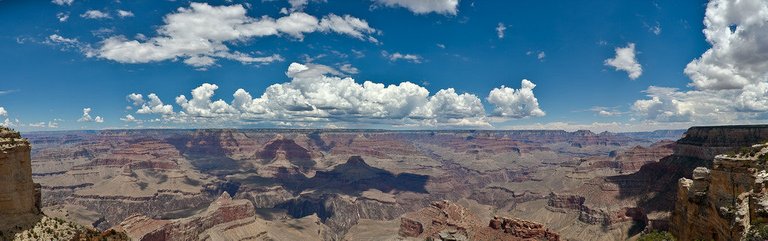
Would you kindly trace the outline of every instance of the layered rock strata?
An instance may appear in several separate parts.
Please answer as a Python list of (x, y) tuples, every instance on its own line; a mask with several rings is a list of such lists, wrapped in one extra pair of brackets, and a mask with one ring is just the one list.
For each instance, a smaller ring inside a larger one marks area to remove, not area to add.
[(429, 207), (403, 215), (399, 232), (400, 236), (432, 240), (551, 240), (560, 240), (558, 234), (551, 232), (541, 224), (514, 218), (495, 217), (486, 225), (467, 209), (460, 205), (447, 201), (438, 201), (432, 203)]
[(147, 241), (164, 240), (168, 241), (179, 240), (198, 240), (201, 234), (217, 225), (233, 222), (245, 219), (254, 219), (255, 210), (252, 203), (246, 200), (232, 200), (230, 196), (226, 192), (211, 204), (205, 212), (186, 218), (171, 220), (157, 220), (141, 215), (137, 215), (130, 217), (113, 229), (124, 231), (132, 240), (143, 241)]
[(711, 169), (704, 167), (698, 167), (693, 172), (692, 179), (681, 178), (678, 183), (677, 197), (671, 223), (671, 230), (674, 235), (681, 240), (741, 240), (750, 229), (763, 225), (768, 219), (768, 194), (766, 166), (768, 159), (768, 149), (766, 145), (756, 145), (749, 148), (745, 148), (734, 154), (724, 154), (716, 156)]
[(4, 230), (10, 226), (23, 222), (30, 217), (40, 213), (40, 186), (33, 183), (32, 174), (30, 152), (31, 147), (27, 139), (22, 138), (19, 133), (10, 129), (4, 127), (0, 127), (0, 230)]

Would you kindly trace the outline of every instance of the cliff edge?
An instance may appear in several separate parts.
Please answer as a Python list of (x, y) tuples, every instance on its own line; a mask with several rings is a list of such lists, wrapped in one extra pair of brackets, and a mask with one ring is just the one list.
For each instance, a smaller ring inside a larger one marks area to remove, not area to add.
[(681, 178), (678, 183), (678, 193), (672, 218), (671, 231), (679, 240), (763, 240), (768, 237), (759, 237), (768, 220), (768, 175), (766, 171), (768, 163), (768, 144), (759, 144), (748, 147), (742, 148), (736, 152), (718, 155), (714, 159), (712, 168), (698, 167), (694, 171), (691, 179)]
[(31, 147), (27, 139), (21, 137), (19, 133), (11, 129), (4, 127), (0, 127), (0, 230), (5, 230), (24, 223), (35, 221), (35, 216), (40, 214), (40, 187), (33, 182), (32, 177), (31, 160), (30, 153)]

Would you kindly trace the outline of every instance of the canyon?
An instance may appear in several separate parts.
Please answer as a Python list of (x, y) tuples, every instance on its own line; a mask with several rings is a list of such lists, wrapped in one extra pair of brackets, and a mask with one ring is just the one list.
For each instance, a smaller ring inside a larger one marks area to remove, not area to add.
[[(658, 218), (641, 206), (642, 197), (626, 197), (627, 185), (638, 181), (620, 181), (673, 154), (684, 131), (661, 131), (649, 133), (595, 133), (588, 131), (462, 131), (321, 130), (202, 129), (198, 130), (116, 130), (25, 133), (32, 146), (32, 177), (41, 185), (42, 211), (48, 215), (105, 231), (118, 230), (137, 240), (175, 240), (171, 238), (220, 240), (248, 238), (285, 240), (290, 237), (314, 240), (380, 240), (404, 238), (399, 231), (404, 215), (433, 207), (435, 202), (448, 201), (467, 209), (480, 221), (469, 226), (495, 237), (487, 228), (494, 226), (500, 235), (519, 226), (543, 230), (566, 240), (612, 240), (633, 237), (644, 231), (648, 225), (668, 220), (669, 215)], [(233, 230), (233, 236), (217, 236), (217, 230)], [(243, 212), (233, 215), (221, 207), (236, 207)], [(294, 232), (277, 232), (286, 229)]]
[[(726, 127), (693, 127), (685, 131), (661, 131), (650, 133), (595, 133), (588, 131), (429, 131), (216, 129), (194, 130), (117, 130), (25, 133), (29, 143), (5, 151), (10, 156), (31, 152), (30, 159), (13, 157), (22, 163), (27, 160), (30, 179), (19, 179), (17, 183), (25, 188), (8, 188), (5, 195), (33, 196), (21, 209), (35, 211), (35, 201), (47, 217), (70, 221), (77, 225), (124, 234), (134, 240), (393, 240), (430, 238), (434, 240), (614, 240), (632, 238), (653, 231), (669, 231), (683, 240), (699, 238), (720, 240), (737, 239), (761, 230), (764, 168), (760, 162), (766, 156), (758, 145), (768, 139), (768, 126), (730, 126)], [(732, 152), (748, 150), (750, 156), (738, 156)], [(39, 199), (35, 193), (33, 181), (39, 184)]]

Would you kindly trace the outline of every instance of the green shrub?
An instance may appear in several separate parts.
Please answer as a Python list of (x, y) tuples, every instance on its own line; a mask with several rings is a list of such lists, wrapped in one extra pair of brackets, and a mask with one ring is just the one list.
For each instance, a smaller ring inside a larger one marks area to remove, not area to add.
[(669, 232), (663, 231), (654, 231), (649, 233), (643, 234), (636, 240), (640, 241), (675, 241), (676, 239)]
[(745, 235), (744, 240), (749, 241), (760, 241), (768, 239), (768, 225), (766, 224), (758, 224), (752, 226), (747, 234)]

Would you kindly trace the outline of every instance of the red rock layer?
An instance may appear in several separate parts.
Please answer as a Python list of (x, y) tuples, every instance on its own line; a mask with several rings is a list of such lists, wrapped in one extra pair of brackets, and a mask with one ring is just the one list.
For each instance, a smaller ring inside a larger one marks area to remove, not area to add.
[(552, 241), (559, 240), (559, 235), (548, 230), (541, 224), (513, 218), (495, 217), (486, 225), (467, 209), (457, 204), (447, 201), (432, 202), (429, 207), (403, 215), (399, 232), (401, 236), (435, 240), (493, 240), (508, 241), (527, 240), (548, 240)]

